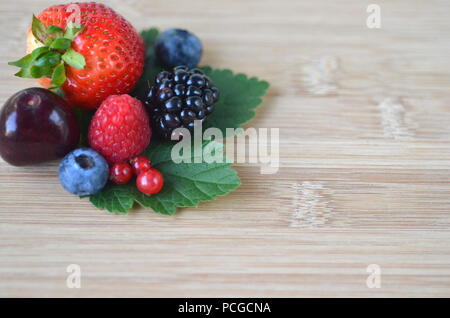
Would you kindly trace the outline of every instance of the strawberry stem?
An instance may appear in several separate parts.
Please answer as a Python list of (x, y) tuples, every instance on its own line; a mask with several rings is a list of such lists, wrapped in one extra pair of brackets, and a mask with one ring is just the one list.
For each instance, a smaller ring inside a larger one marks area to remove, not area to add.
[(26, 56), (16, 61), (7, 64), (21, 68), (15, 75), (19, 77), (28, 78), (51, 78), (52, 86), (48, 89), (59, 91), (66, 80), (66, 66), (69, 65), (74, 68), (81, 69), (85, 68), (86, 64), (84, 56), (72, 49), (72, 42), (76, 36), (83, 31), (83, 26), (75, 24), (71, 21), (67, 26), (65, 30), (51, 24), (48, 28), (37, 17), (33, 15), (31, 31), (33, 35), (42, 45)]

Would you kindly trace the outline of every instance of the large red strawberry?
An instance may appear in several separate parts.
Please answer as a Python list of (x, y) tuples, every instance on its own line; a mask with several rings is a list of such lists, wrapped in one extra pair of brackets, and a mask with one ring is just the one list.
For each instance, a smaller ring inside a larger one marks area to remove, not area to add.
[(108, 95), (128, 93), (132, 90), (142, 73), (144, 60), (144, 45), (142, 39), (130, 23), (110, 8), (102, 4), (92, 2), (51, 6), (40, 13), (37, 18), (33, 17), (33, 23), (28, 33), (27, 44), (27, 56), (11, 64), (22, 68), (16, 75), (21, 77), (38, 78), (40, 83), (45, 87), (58, 88), (62, 89), (68, 101), (72, 106), (95, 110)]

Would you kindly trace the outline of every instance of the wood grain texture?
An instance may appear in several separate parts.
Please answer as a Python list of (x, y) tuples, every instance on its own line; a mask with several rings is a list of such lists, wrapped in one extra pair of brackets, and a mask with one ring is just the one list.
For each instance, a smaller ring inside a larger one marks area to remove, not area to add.
[[(450, 62), (449, 21), (450, 3), (446, 1), (376, 1), (381, 6), (382, 29), (368, 29), (365, 24), (368, 1), (233, 0), (221, 1), (113, 0), (105, 2), (119, 11), (139, 29), (151, 26), (188, 28), (200, 36), (206, 47), (203, 63), (221, 68), (229, 68), (267, 79), (272, 85), (269, 93), (251, 126), (280, 128), (281, 169), (275, 175), (261, 175), (259, 167), (254, 165), (236, 166), (244, 185), (229, 196), (189, 209), (183, 209), (173, 217), (164, 217), (139, 209), (127, 216), (118, 216), (94, 209), (88, 202), (66, 194), (57, 183), (56, 163), (16, 169), (0, 161), (0, 296), (248, 296), (299, 296), (450, 296)], [(5, 65), (22, 54), (25, 29), (31, 16), (54, 2), (45, 0), (1, 1), (0, 98), (2, 103), (17, 90), (34, 85), (32, 81), (12, 78), (14, 68)], [(82, 270), (82, 289), (66, 288), (66, 266), (79, 263)], [(381, 289), (369, 289), (366, 285), (368, 264), (377, 264), (382, 268)]]

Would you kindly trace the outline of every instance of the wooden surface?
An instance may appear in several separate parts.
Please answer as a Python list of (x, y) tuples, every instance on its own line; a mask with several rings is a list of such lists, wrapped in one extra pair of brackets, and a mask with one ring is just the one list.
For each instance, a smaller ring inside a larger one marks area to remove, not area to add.
[[(382, 29), (367, 29), (367, 1), (234, 0), (220, 1), (116, 0), (106, 2), (135, 24), (138, 29), (153, 26), (163, 29), (175, 26), (188, 28), (200, 36), (206, 47), (203, 64), (240, 71), (266, 79), (273, 84), (251, 127), (280, 127), (281, 168), (276, 175), (261, 175), (257, 165), (237, 165), (243, 185), (231, 195), (193, 209), (183, 209), (173, 217), (165, 217), (139, 209), (127, 216), (112, 215), (92, 207), (88, 201), (66, 194), (59, 185), (56, 172), (57, 163), (16, 169), (0, 161), (0, 296), (283, 296), (365, 296), (450, 296), (450, 26), (448, 1), (376, 1), (381, 7)], [(21, 56), (24, 47), (24, 33), (31, 16), (54, 2), (45, 0), (0, 1), (0, 63), (0, 99), (2, 103), (13, 93), (35, 83), (11, 77), (15, 69), (4, 64)], [(80, 289), (66, 288), (66, 266), (79, 263), (82, 272)], [(366, 267), (377, 263), (381, 269), (381, 288), (368, 289)]]

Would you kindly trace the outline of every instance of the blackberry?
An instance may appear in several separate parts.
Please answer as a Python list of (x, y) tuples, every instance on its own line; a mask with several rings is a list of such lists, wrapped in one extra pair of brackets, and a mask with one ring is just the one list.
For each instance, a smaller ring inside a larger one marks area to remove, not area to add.
[(165, 139), (170, 140), (173, 132), (176, 128), (187, 128), (192, 132), (194, 128), (194, 121), (199, 120), (203, 123), (214, 110), (214, 104), (218, 101), (220, 93), (218, 88), (214, 87), (211, 81), (201, 70), (196, 68), (190, 69), (185, 66), (178, 66), (173, 69), (173, 72), (163, 71), (156, 76), (154, 84), (150, 89), (144, 102), (149, 112), (149, 116), (152, 123), (152, 129)]

